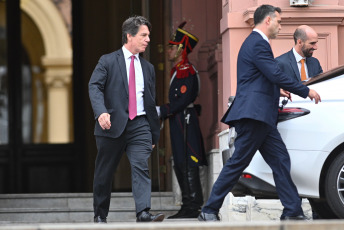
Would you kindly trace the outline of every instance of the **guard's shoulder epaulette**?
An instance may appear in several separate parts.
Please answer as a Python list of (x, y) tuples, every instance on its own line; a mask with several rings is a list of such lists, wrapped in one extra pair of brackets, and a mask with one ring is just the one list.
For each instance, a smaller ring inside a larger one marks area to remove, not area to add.
[(185, 64), (181, 64), (176, 67), (176, 72), (177, 70), (176, 77), (177, 78), (186, 78), (190, 76), (190, 74), (193, 75), (195, 74), (195, 70), (194, 69), (190, 63), (183, 63)]

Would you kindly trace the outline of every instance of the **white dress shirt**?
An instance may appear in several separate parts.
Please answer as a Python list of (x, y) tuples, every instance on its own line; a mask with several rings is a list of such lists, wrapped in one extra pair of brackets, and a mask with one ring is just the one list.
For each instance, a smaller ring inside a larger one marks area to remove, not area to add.
[(309, 78), (308, 74), (308, 70), (306, 62), (306, 59), (296, 52), (295, 48), (293, 46), (293, 53), (295, 57), (297, 64), (300, 75), (300, 80), (301, 78), (301, 59), (305, 59), (304, 66), (305, 64), (305, 70), (307, 79)]
[(262, 31), (256, 28), (255, 28), (252, 30), (260, 34), (263, 38), (265, 40), (269, 43), (269, 39), (268, 38)]
[[(135, 54), (134, 64), (135, 70), (135, 77), (136, 91), (137, 111), (137, 116), (144, 115), (147, 113), (144, 110), (144, 102), (143, 98), (144, 88), (144, 82), (143, 73), (139, 57), (139, 54)], [(122, 46), (122, 48), (124, 55), (126, 66), (127, 74), (128, 84), (129, 86), (129, 73), (132, 53), (124, 46)]]

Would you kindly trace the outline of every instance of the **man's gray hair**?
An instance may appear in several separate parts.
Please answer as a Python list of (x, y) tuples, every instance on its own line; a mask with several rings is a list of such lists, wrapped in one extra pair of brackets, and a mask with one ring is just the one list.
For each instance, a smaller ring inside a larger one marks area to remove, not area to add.
[(139, 27), (142, 25), (146, 25), (148, 28), (150, 32), (151, 30), (151, 24), (145, 17), (141, 16), (133, 16), (124, 21), (124, 22), (122, 26), (122, 45), (126, 44), (128, 42), (127, 39), (127, 34), (134, 36), (138, 33)]

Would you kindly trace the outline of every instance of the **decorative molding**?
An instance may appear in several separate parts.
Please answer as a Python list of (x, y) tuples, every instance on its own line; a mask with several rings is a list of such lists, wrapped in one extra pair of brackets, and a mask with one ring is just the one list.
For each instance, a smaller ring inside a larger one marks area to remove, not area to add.
[(198, 55), (198, 70), (201, 71), (209, 72), (210, 74), (208, 75), (211, 75), (212, 69), (216, 68), (217, 63), (221, 61), (222, 61), (222, 49), (221, 40), (217, 40), (219, 41), (208, 41), (202, 44), (203, 45), (199, 48)]
[(71, 70), (72, 63), (72, 59), (70, 58), (63, 58), (53, 57), (55, 58), (42, 57), (42, 64), (44, 69), (45, 67), (45, 83), (49, 86), (47, 87), (57, 88), (66, 87), (71, 83), (72, 69)]
[(46, 56), (50, 57), (71, 57), (72, 55), (71, 41), (69, 33), (60, 13), (58, 11), (56, 7), (51, 1), (45, 0), (21, 0), (21, 9), (32, 19), (39, 29), (42, 35)]
[(45, 56), (41, 59), (43, 67), (71, 67), (72, 65), (72, 57), (49, 57)]
[[(284, 8), (283, 7), (281, 15), (282, 21), (282, 25), (298, 25), (302, 24), (313, 25), (340, 25), (343, 23), (344, 15), (344, 6), (325, 6), (313, 7), (309, 6), (311, 7), (303, 8), (296, 7)], [(253, 19), (254, 12), (257, 8), (255, 7), (247, 9), (244, 13), (243, 11), (244, 22), (248, 23), (252, 27), (254, 26)]]
[(55, 73), (46, 74), (45, 81), (46, 85), (51, 89), (52, 88), (68, 88), (71, 82), (71, 77), (65, 73), (62, 74), (57, 72)]

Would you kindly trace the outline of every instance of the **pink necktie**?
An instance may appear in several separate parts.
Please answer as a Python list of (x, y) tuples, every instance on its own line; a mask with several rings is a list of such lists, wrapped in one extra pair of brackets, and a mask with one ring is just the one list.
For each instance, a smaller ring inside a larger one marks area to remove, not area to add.
[(128, 105), (129, 113), (129, 119), (132, 120), (136, 117), (137, 113), (137, 109), (136, 94), (135, 74), (135, 72), (134, 63), (135, 55), (131, 56), (131, 60), (129, 74), (129, 107)]

